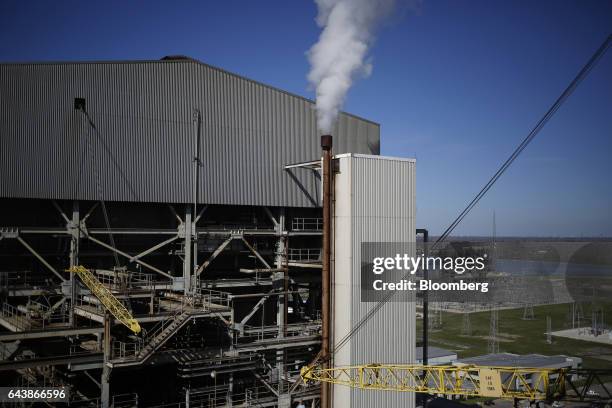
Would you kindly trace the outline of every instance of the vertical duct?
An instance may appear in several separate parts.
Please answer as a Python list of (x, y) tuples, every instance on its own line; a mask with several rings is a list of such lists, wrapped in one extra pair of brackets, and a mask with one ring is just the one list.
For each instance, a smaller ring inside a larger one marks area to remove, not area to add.
[[(194, 138), (193, 180), (193, 199), (192, 222), (189, 226), (191, 229), (190, 234), (193, 241), (185, 244), (193, 245), (193, 249), (191, 253), (192, 260), (186, 260), (188, 266), (190, 264), (189, 282), (185, 282), (185, 287), (192, 291), (192, 284), (191, 279), (194, 279), (196, 271), (198, 267), (198, 238), (196, 226), (198, 218), (197, 206), (199, 190), (199, 177), (200, 157), (199, 153), (200, 141), (200, 110), (194, 109), (192, 114)], [(184, 293), (191, 293), (187, 291)]]
[[(329, 367), (329, 347), (330, 325), (330, 268), (331, 264), (330, 260), (331, 246), (331, 185), (332, 139), (332, 135), (323, 135), (321, 138), (321, 146), (323, 151), (322, 166), (323, 173), (322, 177), (323, 189), (323, 222), (322, 263), (322, 344), (321, 355), (325, 369)], [(330, 387), (328, 383), (321, 383), (321, 408), (330, 408)]]

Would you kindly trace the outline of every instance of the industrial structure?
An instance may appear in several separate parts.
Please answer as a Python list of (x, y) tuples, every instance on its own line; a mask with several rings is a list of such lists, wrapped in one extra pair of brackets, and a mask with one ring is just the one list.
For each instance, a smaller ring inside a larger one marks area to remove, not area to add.
[[(428, 231), (416, 228), (415, 160), (381, 157), (378, 124), (341, 112), (332, 136), (318, 137), (313, 102), (185, 57), (173, 56), (158, 61), (0, 64), (0, 382), (9, 386), (64, 386), (74, 407), (303, 407), (416, 407), (415, 393), (473, 397), (549, 400), (563, 397), (568, 386), (584, 401), (590, 386), (609, 374), (609, 370), (585, 370), (569, 365), (565, 356), (526, 356), (525, 365), (509, 361), (520, 356), (497, 354), (498, 311), (494, 308), (491, 321), (491, 354), (482, 360), (461, 360), (428, 347), (429, 303), (436, 300), (426, 292), (364, 298), (364, 266), (372, 244), (377, 250), (416, 255), (417, 233), (428, 243)], [(489, 183), (433, 245), (442, 242), (488, 189)], [(416, 350), (416, 302), (423, 314), (422, 349)], [(603, 316), (593, 315), (594, 329), (601, 331)], [(465, 333), (471, 332), (469, 317), (464, 323)], [(436, 301), (440, 319), (443, 303)]]
[[(0, 282), (1, 293), (0, 376), (3, 384), (18, 386), (62, 386), (70, 390), (71, 406), (260, 406), (288, 407), (319, 399), (319, 384), (306, 385), (300, 380), (299, 369), (314, 359), (321, 346), (321, 306), (322, 230), (320, 152), (313, 102), (185, 57), (167, 57), (158, 61), (1, 64), (0, 71)], [(334, 153), (379, 154), (379, 125), (342, 112), (334, 131)]]

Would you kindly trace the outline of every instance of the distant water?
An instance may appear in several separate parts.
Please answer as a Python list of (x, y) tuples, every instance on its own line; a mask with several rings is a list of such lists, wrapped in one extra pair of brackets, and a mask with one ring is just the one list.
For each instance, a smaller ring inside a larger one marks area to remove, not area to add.
[(498, 272), (503, 272), (514, 275), (533, 276), (552, 276), (556, 275), (563, 276), (570, 270), (572, 275), (597, 276), (603, 276), (612, 277), (612, 265), (601, 265), (583, 264), (563, 262), (541, 261), (522, 260), (510, 259), (497, 259), (495, 262), (495, 270)]

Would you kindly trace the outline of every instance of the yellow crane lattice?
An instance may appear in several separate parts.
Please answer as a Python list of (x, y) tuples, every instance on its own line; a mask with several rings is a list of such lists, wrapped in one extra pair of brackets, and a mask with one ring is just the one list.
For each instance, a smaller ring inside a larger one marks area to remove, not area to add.
[(69, 272), (77, 274), (81, 280), (100, 301), (109, 312), (118, 320), (136, 334), (140, 333), (141, 329), (139, 324), (125, 307), (94, 275), (90, 270), (82, 266), (78, 265), (69, 268)]
[(302, 368), (301, 375), (305, 382), (313, 381), (343, 385), (359, 389), (469, 396), (478, 397), (513, 398), (535, 400), (550, 399), (564, 394), (566, 369), (465, 366), (388, 365), (371, 364), (345, 367), (327, 368), (316, 366)]

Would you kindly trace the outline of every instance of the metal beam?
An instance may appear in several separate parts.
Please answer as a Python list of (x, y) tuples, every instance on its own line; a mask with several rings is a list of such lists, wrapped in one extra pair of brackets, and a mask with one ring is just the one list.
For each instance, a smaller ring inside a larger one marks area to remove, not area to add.
[(100, 382), (101, 384), (101, 391), (100, 400), (102, 408), (110, 408), (110, 382), (111, 368), (109, 364), (111, 357), (111, 348), (112, 342), (110, 330), (111, 322), (111, 316), (109, 312), (106, 312), (104, 318), (103, 350), (103, 365)]
[(257, 251), (254, 247), (249, 244), (247, 240), (243, 237), (241, 237), (242, 240), (250, 251), (263, 263), (266, 268), (270, 269), (271, 267), (265, 260)]
[(171, 211), (175, 217), (178, 221), (179, 224), (182, 224), (183, 222), (183, 221), (178, 214), (174, 208), (173, 205), (169, 204), (168, 203), (168, 207)]
[(98, 362), (102, 362), (102, 353), (90, 353), (92, 354), (67, 356), (56, 356), (37, 358), (18, 360), (0, 361), (0, 371), (13, 371), (18, 369), (42, 366), (70, 365), (79, 363)]
[(84, 374), (95, 384), (96, 384), (99, 389), (102, 389), (102, 385), (86, 370), (83, 370)]
[(197, 215), (194, 221), (194, 223), (200, 222), (199, 221), (206, 210), (207, 210), (208, 206), (206, 205), (202, 207), (202, 208)]
[[(69, 258), (69, 266), (73, 267), (79, 264), (79, 255), (81, 231), (80, 230), (80, 212), (79, 201), (73, 201), (72, 221), (66, 224), (68, 232), (71, 234)], [(69, 320), (72, 327), (75, 323), (74, 314), (75, 301), (79, 290), (74, 274), (70, 274), (70, 309)]]
[(19, 236), (15, 238), (30, 252), (45, 266), (53, 273), (63, 281), (67, 280), (54, 268), (41, 256), (24, 240)]
[(301, 347), (320, 344), (321, 342), (320, 336), (290, 336), (292, 337), (287, 337), (281, 340), (277, 339), (272, 339), (269, 341), (258, 341), (250, 343), (240, 344), (235, 347), (235, 351), (240, 353), (249, 352), (260, 352), (264, 350), (276, 350), (281, 349)]
[(71, 221), (70, 220), (60, 207), (55, 200), (51, 200), (53, 205), (64, 219), (68, 225)]
[(211, 255), (208, 260), (205, 261), (196, 271), (195, 275), (198, 276), (207, 268), (210, 264), (225, 248), (235, 237), (231, 236), (225, 240)]
[(268, 207), (263, 207), (265, 212), (273, 223), (276, 229), (279, 225), (279, 222), (274, 216), (271, 211)]
[(82, 221), (84, 224), (88, 219), (93, 213), (99, 204), (99, 202), (95, 202), (90, 209), (83, 218)]
[(318, 263), (314, 263), (294, 262), (288, 262), (288, 266), (294, 267), (307, 268), (320, 269), (323, 267), (322, 264)]
[(157, 250), (170, 243), (179, 238), (179, 235), (177, 235), (160, 243), (130, 258), (130, 261), (134, 262), (135, 261)]
[(262, 378), (260, 374), (254, 371), (252, 371), (253, 375), (270, 391), (276, 396), (278, 397), (279, 395), (278, 391), (274, 389), (271, 385), (267, 383), (264, 378)]
[(250, 313), (245, 316), (241, 321), (239, 324), (242, 326), (254, 315), (265, 302), (269, 297), (275, 294), (274, 289), (271, 291), (267, 293), (269, 294), (264, 295), (254, 306)]
[(54, 311), (64, 303), (65, 303), (67, 299), (66, 297), (62, 297), (61, 299), (54, 304), (45, 312), (44, 317), (46, 319), (47, 319), (52, 315)]
[(102, 327), (91, 327), (89, 328), (79, 328), (57, 329), (52, 329), (41, 331), (30, 331), (2, 334), (0, 334), (0, 342), (19, 340), (61, 337), (100, 333), (104, 332)]
[[(93, 237), (87, 231), (85, 235), (89, 240), (95, 243), (129, 259), (133, 257), (126, 253), (115, 248), (108, 244)], [(135, 262), (145, 267), (158, 273), (171, 279), (173, 278), (171, 275), (151, 265), (140, 260), (136, 259)]]
[(319, 158), (318, 160), (314, 160), (305, 162), (296, 163), (285, 165), (283, 168), (286, 170), (296, 168), (302, 168), (319, 170), (321, 167), (321, 161)]
[(191, 292), (192, 254), (191, 252), (192, 248), (192, 207), (187, 204), (185, 210), (184, 235), (184, 242), (183, 249), (184, 247), (183, 266), (183, 272), (184, 294), (186, 295)]

